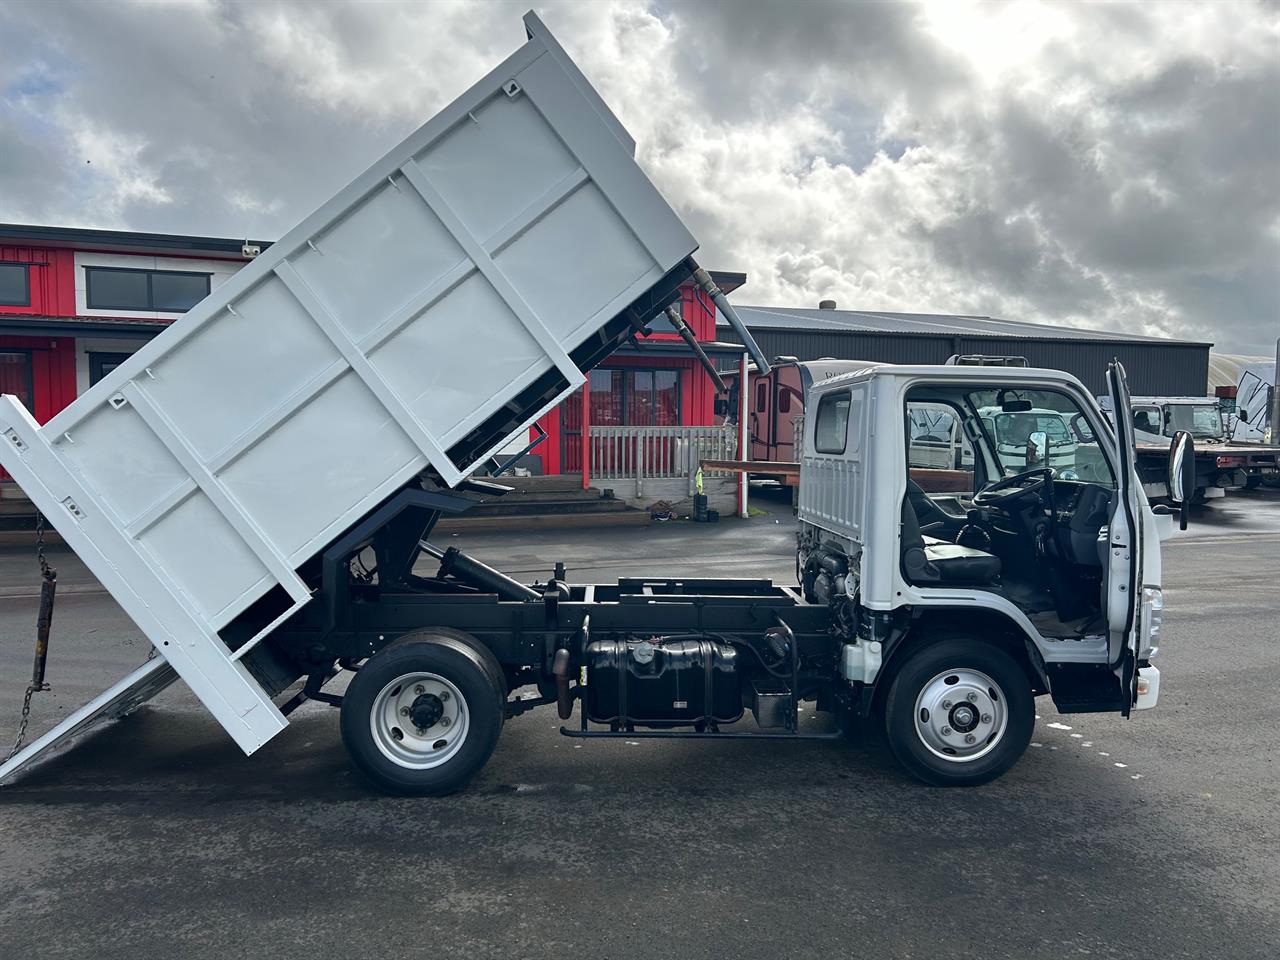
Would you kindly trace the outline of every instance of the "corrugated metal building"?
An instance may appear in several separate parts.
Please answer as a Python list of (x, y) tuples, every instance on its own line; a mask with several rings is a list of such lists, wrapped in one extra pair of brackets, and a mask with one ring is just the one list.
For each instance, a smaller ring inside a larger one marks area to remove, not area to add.
[[(1023, 355), (1032, 365), (1065, 370), (1078, 377), (1095, 394), (1104, 393), (1106, 364), (1115, 357), (1124, 362), (1133, 394), (1189, 396), (1206, 394), (1210, 344), (1013, 321), (980, 316), (889, 313), (844, 310), (740, 306), (736, 309), (767, 356), (790, 356), (804, 361), (822, 358), (859, 359), (901, 363), (943, 363), (953, 354)], [(727, 324), (716, 329), (719, 340), (736, 340)]]

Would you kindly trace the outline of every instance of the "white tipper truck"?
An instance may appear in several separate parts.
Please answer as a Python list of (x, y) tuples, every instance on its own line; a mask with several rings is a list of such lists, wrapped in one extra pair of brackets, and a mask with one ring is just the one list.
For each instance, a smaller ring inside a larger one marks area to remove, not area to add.
[[(697, 282), (732, 323), (734, 310), (692, 258), (698, 244), (635, 163), (633, 140), (536, 16), (525, 15), (525, 45), (172, 326), (43, 426), (12, 397), (0, 397), (0, 462), (149, 639), (157, 655), (0, 765), (3, 780), (97, 720), (122, 715), (180, 678), (247, 755), (286, 729), (290, 712), (308, 699), (341, 708), (341, 733), (355, 765), (383, 790), (436, 795), (459, 789), (487, 762), (507, 718), (554, 703), (570, 737), (839, 738), (847, 723), (801, 724), (798, 704), (809, 700), (838, 720), (878, 715), (904, 765), (927, 782), (971, 785), (997, 777), (1021, 756), (1030, 735), (1034, 695), (1049, 693), (1060, 709), (1122, 712), (1155, 703), (1159, 674), (1152, 665), (1161, 613), (1157, 517), (1134, 482), (1128, 424), (1113, 433), (1075, 380), (1055, 371), (974, 367), (869, 368), (814, 386), (801, 481), (798, 586), (761, 579), (625, 578), (609, 584), (576, 583), (550, 559), (546, 580), (526, 585), (430, 538), (435, 522), (503, 489), (471, 477), (489, 457), (584, 383), (584, 373), (664, 311), (685, 281)], [(1009, 476), (976, 410), (1027, 410), (1069, 404), (1091, 422), (1110, 476), (1098, 482), (1056, 481), (1050, 468)], [(933, 516), (910, 482), (904, 450), (906, 407), (919, 396), (953, 406), (974, 448), (971, 516)], [(342, 672), (353, 674), (341, 696), (324, 688)], [(744, 329), (739, 332), (761, 370), (769, 367)]]

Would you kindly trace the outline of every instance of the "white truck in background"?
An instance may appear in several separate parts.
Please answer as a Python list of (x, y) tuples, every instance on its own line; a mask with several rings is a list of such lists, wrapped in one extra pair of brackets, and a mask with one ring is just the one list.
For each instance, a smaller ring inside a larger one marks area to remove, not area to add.
[[(1216, 397), (1166, 397), (1141, 396), (1132, 398), (1130, 415), (1138, 451), (1138, 468), (1149, 496), (1161, 498), (1167, 495), (1165, 480), (1165, 462), (1172, 439), (1180, 432), (1187, 432), (1197, 442), (1196, 479), (1192, 497), (1197, 501), (1222, 497), (1231, 491), (1254, 488), (1268, 480), (1280, 477), (1280, 447), (1261, 443), (1237, 443), (1228, 436), (1219, 402)], [(1098, 400), (1108, 415), (1113, 417), (1114, 406), (1105, 396)]]

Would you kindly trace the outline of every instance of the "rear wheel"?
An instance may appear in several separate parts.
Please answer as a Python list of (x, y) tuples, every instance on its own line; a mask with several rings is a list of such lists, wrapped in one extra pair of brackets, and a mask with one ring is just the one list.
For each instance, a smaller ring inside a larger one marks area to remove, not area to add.
[(894, 676), (885, 704), (885, 728), (890, 747), (901, 764), (917, 778), (937, 786), (970, 786), (988, 782), (1005, 773), (1021, 756), (1029, 743), (1034, 723), (1034, 701), (1025, 672), (1008, 654), (993, 646), (966, 640), (945, 640), (925, 646), (910, 656)]
[(492, 753), (503, 725), (505, 692), (502, 688), (502, 671), (492, 653), (479, 642), (460, 632), (427, 630), (400, 638), (369, 659), (357, 672), (344, 695), (341, 712), (341, 729), (344, 742), (355, 765), (380, 788), (394, 793), (416, 795), (444, 795), (460, 789), (479, 771)]

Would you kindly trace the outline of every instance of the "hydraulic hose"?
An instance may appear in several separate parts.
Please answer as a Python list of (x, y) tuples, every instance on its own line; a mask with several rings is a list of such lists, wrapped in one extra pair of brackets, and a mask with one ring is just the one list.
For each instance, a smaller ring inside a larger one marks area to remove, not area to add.
[(705, 352), (692, 331), (676, 309), (672, 306), (668, 306), (665, 312), (672, 325), (695, 355), (711, 379), (717, 391), (721, 393), (727, 392), (727, 386), (720, 374)]
[(745, 348), (755, 362), (758, 372), (762, 377), (770, 372), (771, 366), (758, 345), (735, 310), (707, 272), (690, 259), (688, 262), (692, 268), (694, 280), (709, 297), (740, 338)]

